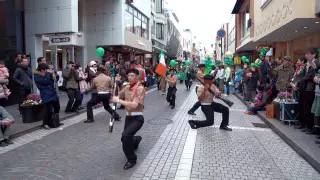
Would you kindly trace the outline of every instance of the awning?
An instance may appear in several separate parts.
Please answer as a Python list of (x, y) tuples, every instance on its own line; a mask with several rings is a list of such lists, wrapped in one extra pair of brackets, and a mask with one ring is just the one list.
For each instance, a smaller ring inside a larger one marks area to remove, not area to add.
[(244, 0), (237, 0), (235, 5), (231, 14), (238, 14), (244, 2)]

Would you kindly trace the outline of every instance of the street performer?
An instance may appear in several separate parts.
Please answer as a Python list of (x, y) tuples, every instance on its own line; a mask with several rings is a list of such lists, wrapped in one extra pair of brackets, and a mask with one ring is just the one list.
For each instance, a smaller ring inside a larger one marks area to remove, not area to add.
[[(202, 85), (201, 82), (199, 82), (200, 79), (203, 83), (203, 78), (205, 75), (205, 68), (206, 68), (205, 64), (200, 64), (199, 65), (198, 64), (199, 70), (196, 75), (197, 77), (196, 92), (197, 94), (197, 91), (198, 87)], [(188, 112), (188, 114), (192, 115), (196, 115), (195, 112), (201, 105), (200, 101), (197, 101), (194, 105)]]
[[(124, 129), (121, 139), (123, 146), (123, 150), (128, 160), (122, 169), (127, 170), (131, 168), (136, 164), (137, 158), (136, 154), (134, 152), (135, 149), (137, 149), (142, 138), (143, 137), (134, 135), (139, 131), (142, 126), (144, 122), (143, 112), (144, 106), (144, 100), (146, 91), (139, 81), (139, 71), (136, 69), (130, 68), (132, 69), (128, 69), (127, 74), (128, 80), (130, 84), (124, 87), (119, 93), (119, 97), (113, 95), (112, 102), (116, 103), (120, 103), (121, 105), (125, 106), (126, 110), (126, 115)], [(116, 76), (115, 80), (120, 82), (120, 76)]]
[(175, 69), (173, 68), (170, 69), (170, 74), (168, 75), (166, 79), (169, 85), (166, 100), (170, 103), (171, 109), (174, 109), (175, 107), (176, 91), (177, 93), (176, 83), (178, 79), (178, 77), (174, 75)]
[(197, 94), (201, 107), (202, 110), (205, 115), (206, 119), (205, 121), (190, 120), (188, 121), (192, 129), (195, 129), (203, 127), (212, 126), (214, 123), (214, 111), (217, 112), (222, 113), (222, 123), (220, 124), (220, 128), (221, 130), (232, 131), (232, 129), (228, 127), (229, 121), (229, 108), (219, 103), (214, 102), (213, 99), (215, 95), (217, 97), (221, 95), (219, 90), (213, 83), (213, 76), (209, 75), (206, 75), (203, 77), (204, 81), (204, 85), (199, 85), (197, 89)]

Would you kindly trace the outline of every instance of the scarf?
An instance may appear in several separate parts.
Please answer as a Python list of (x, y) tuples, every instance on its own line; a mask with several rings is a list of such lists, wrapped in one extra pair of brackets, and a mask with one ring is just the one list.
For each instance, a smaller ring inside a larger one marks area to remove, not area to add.
[(95, 73), (97, 72), (97, 69), (93, 67), (89, 67), (91, 68), (89, 69)]
[(130, 85), (130, 89), (131, 89), (138, 83), (136, 82), (131, 84)]
[(304, 68), (304, 64), (303, 64), (298, 67), (297, 68), (294, 74), (293, 79), (296, 79), (298, 75), (300, 75)]

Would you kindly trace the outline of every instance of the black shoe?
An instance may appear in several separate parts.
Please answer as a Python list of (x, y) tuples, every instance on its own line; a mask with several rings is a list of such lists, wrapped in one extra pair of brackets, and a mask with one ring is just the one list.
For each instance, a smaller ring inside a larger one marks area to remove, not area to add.
[(304, 129), (304, 126), (300, 125), (298, 126), (293, 127), (296, 129)]
[(126, 170), (127, 170), (135, 166), (136, 162), (129, 162), (129, 161), (124, 165), (123, 169)]
[(60, 126), (64, 125), (64, 123), (59, 123), (59, 127)]
[(134, 137), (135, 139), (134, 149), (138, 149), (140, 143), (142, 139), (142, 137), (140, 136), (136, 136)]
[(171, 105), (171, 109), (174, 109), (175, 107), (175, 105)]
[(79, 107), (78, 109), (79, 111), (85, 109), (84, 107)]
[(115, 121), (121, 121), (121, 117), (120, 116), (117, 118), (115, 118)]
[(319, 135), (315, 138), (320, 139), (320, 135)]
[(93, 120), (88, 119), (83, 122), (85, 123), (94, 123), (94, 120)]
[(0, 141), (0, 147), (4, 147), (9, 145), (6, 143), (4, 142), (6, 141)]
[(188, 122), (191, 128), (193, 129), (197, 129), (197, 126), (192, 122), (194, 121), (190, 120)]
[(306, 134), (315, 135), (317, 135), (315, 131), (311, 129), (309, 129), (305, 131)]
[(301, 129), (301, 132), (305, 132), (309, 129), (303, 128), (305, 129)]
[(5, 139), (4, 142), (9, 145), (14, 143), (9, 139)]
[(188, 114), (191, 115), (196, 115), (194, 112), (188, 111)]
[(221, 131), (222, 130), (231, 131), (233, 130), (227, 126), (220, 126)]
[(43, 125), (43, 127), (42, 125), (43, 129), (48, 130), (52, 129), (47, 125)]
[(316, 144), (320, 144), (320, 141), (315, 141)]

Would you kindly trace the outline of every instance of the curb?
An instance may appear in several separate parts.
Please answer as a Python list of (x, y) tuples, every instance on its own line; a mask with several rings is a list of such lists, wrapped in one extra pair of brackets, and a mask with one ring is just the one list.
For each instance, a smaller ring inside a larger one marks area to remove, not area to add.
[[(10, 135), (10, 139), (14, 139), (22, 136), (35, 131), (40, 129), (42, 128), (41, 126), (43, 125), (39, 125), (34, 127), (33, 127), (29, 129), (23, 131)], [(64, 122), (62, 121), (72, 118), (76, 116), (84, 113), (88, 111), (86, 109), (82, 109), (84, 110), (81, 110), (77, 113), (68, 114), (68, 115), (61, 117), (60, 118), (60, 122)], [(103, 105), (96, 105), (98, 106), (94, 106), (93, 109), (97, 109), (101, 107), (103, 107)], [(158, 87), (156, 86), (151, 86), (147, 91), (151, 90), (152, 89)]]
[[(292, 148), (303, 158), (314, 168), (320, 173), (320, 162), (318, 161), (314, 158), (307, 152), (303, 149), (292, 139), (280, 130), (274, 125), (265, 117), (262, 114), (262, 112), (258, 112), (257, 115), (263, 122), (277, 134)], [(246, 105), (250, 105), (245, 101), (244, 101), (242, 97), (238, 94), (235, 93), (234, 95), (243, 103)]]

